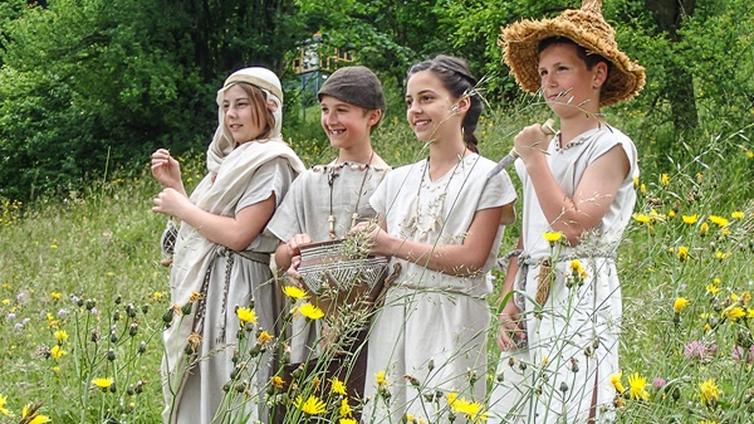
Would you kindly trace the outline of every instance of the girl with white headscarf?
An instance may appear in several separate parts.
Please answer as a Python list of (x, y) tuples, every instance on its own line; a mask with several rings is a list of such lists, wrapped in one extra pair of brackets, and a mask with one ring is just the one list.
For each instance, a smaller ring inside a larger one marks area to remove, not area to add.
[[(272, 334), (282, 300), (275, 289), (269, 267), (269, 257), (277, 245), (277, 239), (263, 230), (296, 175), (305, 170), (303, 163), (283, 140), (281, 134), (283, 94), (278, 76), (266, 69), (255, 67), (240, 70), (230, 75), (217, 94), (218, 126), (207, 153), (207, 174), (189, 197), (182, 183), (179, 163), (163, 148), (152, 153), (152, 173), (164, 189), (154, 200), (153, 211), (175, 217), (181, 221), (174, 252), (170, 281), (172, 309), (165, 317), (168, 326), (163, 335), (166, 349), (162, 365), (163, 390), (166, 403), (162, 419), (169, 423), (210, 423), (217, 414), (218, 418), (240, 412), (221, 404), (224, 397), (223, 385), (227, 383), (234, 368), (232, 360), (240, 324), (236, 307), (254, 307), (258, 326)], [(266, 419), (258, 389), (269, 377), (273, 358), (263, 358), (256, 372), (256, 381), (250, 381), (251, 400), (241, 410), (251, 420)]]

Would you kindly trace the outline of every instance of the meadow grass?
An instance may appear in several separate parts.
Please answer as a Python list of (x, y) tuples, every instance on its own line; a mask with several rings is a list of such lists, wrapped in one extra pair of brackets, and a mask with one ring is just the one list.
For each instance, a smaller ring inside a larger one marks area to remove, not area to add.
[[(22, 419), (22, 407), (31, 404), (55, 422), (103, 422), (108, 416), (121, 422), (158, 422), (162, 401), (159, 378), (162, 316), (169, 306), (168, 269), (161, 266), (158, 240), (166, 219), (150, 212), (151, 198), (159, 191), (145, 168), (138, 178), (114, 178), (68, 194), (64, 199), (41, 199), (23, 207), (5, 200), (0, 206), (0, 345), (0, 422), (17, 422)], [(625, 235), (618, 261), (624, 303), (620, 359), (626, 392), (618, 398), (620, 422), (747, 422), (754, 408), (754, 338), (751, 331), (754, 314), (751, 292), (754, 281), (754, 208), (751, 184), (754, 168), (750, 127), (724, 134), (699, 133), (692, 139), (681, 141), (673, 154), (653, 153), (651, 162), (640, 161), (643, 173), (636, 185), (639, 195), (636, 214)], [(524, 124), (540, 121), (544, 110), (535, 106), (512, 115), (503, 111), (486, 115), (480, 123), (481, 153), (497, 161), (510, 149), (512, 137)], [(428, 154), (399, 117), (388, 117), (374, 136), (376, 149), (391, 164), (407, 164)], [(334, 154), (323, 137), (302, 139), (286, 134), (308, 165), (331, 160)], [(188, 186), (194, 186), (202, 172), (202, 154), (183, 159)], [(500, 252), (514, 248), (520, 220), (506, 233)], [(630, 129), (642, 126), (640, 120), (629, 118), (619, 123)], [(490, 343), (490, 369), (494, 371), (498, 348)], [(497, 294), (489, 297), (493, 311), (497, 309)], [(635, 140), (642, 156), (643, 140)]]

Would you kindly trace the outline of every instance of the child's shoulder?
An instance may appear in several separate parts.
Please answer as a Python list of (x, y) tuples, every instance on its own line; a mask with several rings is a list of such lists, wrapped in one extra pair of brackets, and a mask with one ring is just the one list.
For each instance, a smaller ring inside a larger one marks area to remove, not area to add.
[(634, 143), (631, 138), (620, 130), (610, 125), (605, 124), (600, 130), (595, 133), (595, 144), (612, 146), (618, 144), (629, 145), (633, 147)]

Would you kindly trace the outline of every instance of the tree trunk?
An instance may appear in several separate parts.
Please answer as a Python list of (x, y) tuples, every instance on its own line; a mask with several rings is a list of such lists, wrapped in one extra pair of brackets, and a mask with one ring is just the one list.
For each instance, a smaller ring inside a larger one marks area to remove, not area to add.
[[(667, 82), (664, 93), (670, 103), (674, 126), (677, 131), (684, 131), (698, 128), (698, 117), (693, 86), (693, 77), (687, 69), (676, 66), (672, 68), (672, 74), (667, 76)], [(659, 29), (667, 34), (672, 43), (676, 44), (681, 41), (681, 36), (677, 33), (684, 17), (692, 16), (695, 5), (695, 0), (645, 0), (646, 7), (652, 12)]]

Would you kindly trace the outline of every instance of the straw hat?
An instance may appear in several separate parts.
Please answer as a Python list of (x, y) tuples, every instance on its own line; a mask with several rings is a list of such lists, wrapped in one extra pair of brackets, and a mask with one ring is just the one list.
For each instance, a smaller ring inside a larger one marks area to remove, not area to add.
[(503, 49), (505, 63), (509, 66), (516, 80), (526, 91), (535, 92), (540, 89), (540, 77), (538, 73), (538, 45), (544, 39), (556, 36), (560, 36), (570, 39), (591, 53), (600, 55), (612, 63), (607, 79), (602, 88), (600, 98), (600, 107), (608, 106), (633, 97), (642, 89), (645, 83), (645, 72), (643, 67), (629, 58), (626, 54), (620, 51), (615, 40), (615, 31), (604, 19), (601, 12), (602, 0), (583, 0), (581, 10), (567, 10), (555, 18), (536, 21), (525, 20), (514, 23), (503, 29), (498, 43)]

